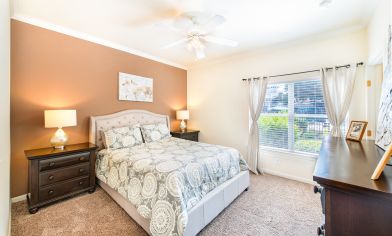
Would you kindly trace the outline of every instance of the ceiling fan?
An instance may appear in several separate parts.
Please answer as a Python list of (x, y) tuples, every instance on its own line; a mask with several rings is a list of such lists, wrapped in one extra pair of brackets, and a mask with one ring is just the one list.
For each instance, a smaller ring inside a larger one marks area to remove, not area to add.
[(162, 49), (168, 49), (182, 44), (186, 44), (186, 48), (190, 51), (194, 52), (197, 60), (201, 59), (205, 57), (205, 50), (207, 42), (221, 45), (230, 47), (234, 47), (238, 45), (238, 43), (232, 40), (227, 39), (218, 37), (211, 35), (214, 30), (225, 22), (225, 18), (220, 15), (210, 15), (206, 13), (195, 11), (197, 12), (186, 12), (180, 15), (177, 19), (172, 22), (171, 28), (181, 32), (186, 36), (179, 40), (162, 47)]

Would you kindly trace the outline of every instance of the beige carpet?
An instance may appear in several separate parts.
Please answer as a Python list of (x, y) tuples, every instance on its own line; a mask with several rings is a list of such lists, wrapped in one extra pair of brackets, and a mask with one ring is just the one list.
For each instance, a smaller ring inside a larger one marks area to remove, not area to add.
[[(311, 185), (269, 175), (259, 176), (251, 175), (251, 186), (249, 190), (241, 195), (211, 223), (199, 234), (204, 236), (209, 235), (217, 236), (222, 235), (296, 235), (301, 236), (316, 235), (316, 229), (322, 221), (321, 209), (318, 195), (313, 194)], [(111, 235), (115, 236), (130, 235), (134, 236), (147, 235), (143, 229), (136, 224), (102, 189), (98, 188), (94, 194), (83, 194), (39, 210), (36, 214), (32, 215), (28, 213), (25, 202), (16, 203), (12, 205), (12, 235), (34, 236), (43, 235)]]

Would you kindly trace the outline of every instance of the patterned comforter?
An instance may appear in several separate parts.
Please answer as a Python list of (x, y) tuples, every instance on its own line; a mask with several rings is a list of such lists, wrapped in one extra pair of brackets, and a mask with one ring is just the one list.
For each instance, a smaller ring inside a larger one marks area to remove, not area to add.
[(114, 150), (104, 149), (99, 152), (97, 158), (97, 177), (135, 205), (139, 214), (150, 221), (150, 230), (153, 235), (183, 235), (188, 219), (188, 211), (194, 206), (209, 192), (241, 171), (247, 169), (247, 165), (236, 149), (190, 141), (169, 137), (157, 142), (145, 143), (134, 147)]

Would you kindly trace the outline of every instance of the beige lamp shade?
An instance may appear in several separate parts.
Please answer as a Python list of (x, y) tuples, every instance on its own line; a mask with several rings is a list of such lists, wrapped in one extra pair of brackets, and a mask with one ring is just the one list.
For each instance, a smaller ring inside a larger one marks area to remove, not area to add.
[(176, 111), (176, 116), (177, 120), (188, 120), (189, 118), (189, 111), (187, 110), (180, 110)]
[(45, 128), (60, 128), (64, 127), (75, 126), (77, 125), (77, 121), (76, 110), (46, 110), (44, 111), (45, 123)]

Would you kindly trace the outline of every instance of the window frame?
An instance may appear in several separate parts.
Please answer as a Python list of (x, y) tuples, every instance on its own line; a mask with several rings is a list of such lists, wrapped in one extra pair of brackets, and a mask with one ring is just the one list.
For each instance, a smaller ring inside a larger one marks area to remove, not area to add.
[(295, 101), (294, 92), (294, 83), (304, 81), (308, 81), (317, 80), (321, 81), (320, 75), (314, 75), (306, 77), (299, 78), (295, 78), (269, 81), (271, 82), (267, 85), (278, 84), (288, 84), (288, 114), (280, 113), (260, 113), (259, 120), (262, 116), (281, 117), (288, 117), (288, 149), (270, 146), (266, 146), (259, 144), (259, 150), (263, 151), (278, 152), (288, 154), (294, 154), (297, 156), (314, 159), (319, 157), (319, 153), (306, 152), (295, 150), (294, 146), (295, 142), (294, 132), (295, 132), (294, 128), (295, 118), (299, 117), (302, 118), (324, 118), (328, 119), (327, 115), (317, 114), (295, 114), (294, 99)]

